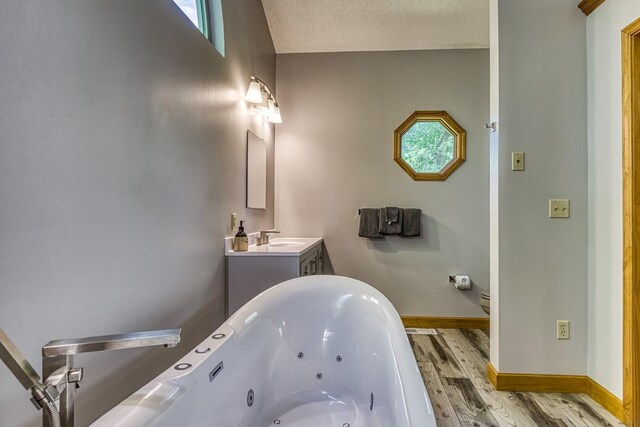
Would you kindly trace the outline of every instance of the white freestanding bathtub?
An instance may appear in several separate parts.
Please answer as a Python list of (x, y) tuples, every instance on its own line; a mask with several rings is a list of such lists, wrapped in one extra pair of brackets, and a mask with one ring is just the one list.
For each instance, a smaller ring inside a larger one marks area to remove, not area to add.
[(309, 276), (290, 280), (270, 288), (239, 309), (231, 318), (196, 348), (159, 376), (96, 421), (93, 426), (125, 427), (160, 426), (264, 427), (277, 425), (284, 427), (436, 427), (434, 414), (400, 318), (391, 303), (377, 290), (360, 281), (340, 276)]

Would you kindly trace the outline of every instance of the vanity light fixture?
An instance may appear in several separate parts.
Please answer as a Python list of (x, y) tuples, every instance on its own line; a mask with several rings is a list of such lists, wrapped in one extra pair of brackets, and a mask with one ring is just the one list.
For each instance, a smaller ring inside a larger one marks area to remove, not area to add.
[(273, 123), (282, 123), (282, 117), (281, 119), (280, 109), (276, 101), (274, 108), (274, 112), (269, 116), (268, 121), (272, 122)]
[(279, 107), (275, 97), (267, 85), (261, 80), (255, 76), (251, 76), (251, 82), (244, 99), (248, 102), (254, 104), (253, 107), (265, 117), (270, 123), (282, 123), (282, 120)]
[(245, 97), (245, 100), (254, 104), (263, 102), (262, 93), (260, 85), (257, 81), (252, 81), (249, 86), (249, 88)]

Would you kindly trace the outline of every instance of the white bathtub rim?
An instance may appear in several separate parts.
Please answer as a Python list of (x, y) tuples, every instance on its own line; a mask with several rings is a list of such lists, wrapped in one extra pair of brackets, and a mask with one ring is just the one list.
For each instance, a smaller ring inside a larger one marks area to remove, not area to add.
[[(314, 281), (316, 286), (339, 286), (377, 301), (392, 320), (390, 324), (394, 329), (388, 331), (393, 337), (393, 359), (398, 370), (400, 386), (405, 403), (402, 409), (407, 415), (412, 427), (423, 427), (433, 416), (433, 409), (423, 384), (421, 375), (412, 352), (398, 313), (386, 297), (373, 287), (359, 280), (338, 276), (312, 276), (308, 278), (299, 278), (284, 282), (265, 291), (246, 304), (204, 340), (183, 357), (155, 378), (94, 422), (93, 427), (124, 425), (147, 425), (163, 414), (161, 410), (154, 411), (153, 402), (169, 401), (168, 393), (180, 393), (180, 379), (195, 371), (227, 341), (238, 339), (257, 315), (261, 308), (269, 307), (272, 299), (277, 299), (284, 293), (294, 291), (296, 287), (309, 285)], [(428, 420), (419, 414), (413, 414), (412, 408), (426, 404), (430, 416)], [(125, 421), (127, 417), (144, 418), (145, 422), (129, 424)], [(188, 369), (179, 371), (174, 368), (183, 364), (191, 365)], [(409, 345), (409, 351), (398, 351), (402, 346), (404, 350)], [(218, 339), (212, 338), (220, 334), (225, 335)], [(205, 349), (210, 349), (205, 353), (196, 353)], [(421, 390), (420, 396), (416, 395), (415, 390)], [(163, 383), (171, 386), (163, 388)]]

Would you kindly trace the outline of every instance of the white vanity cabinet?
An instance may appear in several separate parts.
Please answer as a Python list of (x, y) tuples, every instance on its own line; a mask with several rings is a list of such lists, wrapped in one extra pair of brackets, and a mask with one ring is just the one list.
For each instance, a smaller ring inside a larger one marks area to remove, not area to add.
[(251, 246), (247, 252), (240, 252), (226, 251), (226, 312), (227, 318), (254, 297), (269, 288), (279, 283), (296, 277), (320, 274), (323, 272), (323, 252), (322, 239), (318, 238), (292, 239), (283, 238), (273, 240), (271, 244), (259, 246)]

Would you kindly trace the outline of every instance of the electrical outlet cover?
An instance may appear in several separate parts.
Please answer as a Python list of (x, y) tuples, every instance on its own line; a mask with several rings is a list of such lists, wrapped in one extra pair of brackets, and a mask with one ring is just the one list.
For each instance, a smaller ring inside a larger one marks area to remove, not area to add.
[(567, 320), (557, 320), (557, 339), (562, 340), (566, 340), (570, 339), (570, 322)]

